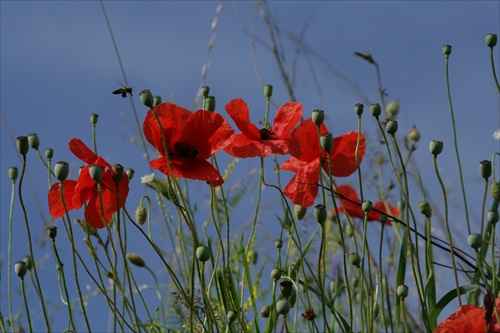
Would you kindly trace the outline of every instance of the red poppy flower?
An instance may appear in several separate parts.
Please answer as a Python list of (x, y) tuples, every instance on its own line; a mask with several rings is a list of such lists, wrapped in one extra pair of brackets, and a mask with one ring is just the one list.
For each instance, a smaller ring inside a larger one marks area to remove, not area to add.
[[(352, 217), (363, 218), (364, 214), (361, 207), (361, 201), (358, 196), (354, 188), (348, 185), (342, 185), (337, 188), (337, 192), (341, 194), (345, 197), (351, 201), (341, 199), (340, 197), (339, 199), (343, 204), (344, 207), (340, 206), (338, 208), (338, 212), (344, 212), (344, 208), (347, 213)], [(390, 205), (383, 201), (378, 201), (372, 205), (373, 210), (368, 213), (368, 221), (380, 221), (380, 217), (381, 213), (378, 211), (384, 212), (387, 214), (394, 216), (399, 214), (399, 209)], [(385, 224), (391, 225), (390, 220)], [(386, 209), (386, 204), (389, 209)]]
[[(296, 145), (298, 149), (298, 153), (293, 153), (291, 158), (285, 161), (279, 169), (297, 172), (283, 190), (284, 194), (291, 199), (292, 203), (307, 207), (312, 206), (317, 195), (318, 191), (318, 183), (320, 179), (320, 160), (319, 155), (320, 147), (318, 138), (317, 127), (310, 118), (303, 122), (292, 131), (289, 140)], [(358, 136), (357, 132), (349, 132), (334, 139), (333, 148), (330, 155), (332, 164), (332, 176), (345, 177), (353, 173), (357, 168), (355, 156), (355, 152)], [(365, 146), (364, 135), (361, 135), (360, 145), (358, 151), (358, 159), (360, 164), (365, 152)], [(322, 161), (323, 159), (323, 169), (328, 172), (328, 154), (323, 150)], [(328, 131), (325, 125), (320, 125), (320, 134), (328, 133)]]
[[(111, 219), (112, 215), (122, 207), (123, 207), (129, 190), (127, 176), (124, 172), (121, 179), (117, 184), (113, 178), (117, 171), (107, 162), (103, 158), (96, 155), (79, 139), (74, 138), (69, 143), (69, 148), (76, 156), (88, 164), (80, 170), (78, 181), (64, 180), (63, 195), (68, 211), (72, 209), (79, 209), (85, 201), (87, 204), (84, 215), (87, 223), (95, 228), (103, 228)], [(55, 183), (51, 188), (49, 192), (49, 208), (52, 216), (59, 217), (65, 214), (59, 191), (59, 183)], [(98, 165), (102, 168), (101, 191), (100, 196), (98, 190), (96, 181), (92, 179), (89, 173), (89, 168), (94, 164)], [(101, 196), (102, 198), (102, 207), (101, 204)]]
[(290, 143), (286, 140), (292, 130), (302, 117), (302, 105), (297, 102), (290, 102), (285, 104), (279, 108), (274, 119), (273, 127), (260, 129), (250, 122), (249, 111), (247, 104), (241, 99), (235, 99), (226, 104), (226, 111), (233, 120), (242, 133), (236, 134), (233, 142), (224, 150), (229, 154), (235, 157), (245, 158), (258, 156), (263, 157), (273, 154), (285, 155), (295, 148), (289, 146)]
[[(173, 176), (206, 181), (212, 186), (222, 185), (224, 181), (220, 174), (206, 159), (223, 149), (231, 142), (234, 131), (223, 117), (219, 113), (203, 110), (193, 112), (171, 103), (164, 103), (154, 107), (163, 128), (170, 167), (173, 172)], [(160, 171), (168, 176), (172, 176), (166, 160), (160, 126), (152, 111), (149, 109), (143, 125), (143, 131), (148, 142), (154, 146), (162, 156), (150, 163), (151, 167)]]
[[(485, 317), (486, 309), (475, 305), (466, 305), (462, 305), (456, 312), (452, 314), (435, 329), (434, 333), (459, 333), (463, 332), (472, 333), (483, 333), (485, 332), (500, 333), (500, 326), (497, 321), (495, 315), (492, 316), (492, 321), (489, 325), (488, 330), (486, 330), (486, 322)], [(500, 310), (500, 298), (496, 298), (495, 303), (499, 312)]]

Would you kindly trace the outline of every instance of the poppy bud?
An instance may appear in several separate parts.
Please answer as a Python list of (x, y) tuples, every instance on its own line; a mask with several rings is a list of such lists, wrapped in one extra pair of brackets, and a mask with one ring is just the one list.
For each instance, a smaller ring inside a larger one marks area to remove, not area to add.
[(368, 213), (371, 212), (372, 208), (372, 202), (367, 200), (362, 203), (362, 209), (364, 213)]
[(31, 256), (28, 255), (23, 257), (22, 261), (26, 263), (26, 266), (28, 270), (31, 270), (33, 267), (33, 261)]
[(145, 262), (141, 256), (139, 254), (135, 253), (129, 253), (126, 255), (128, 260), (133, 264), (139, 267), (146, 267)]
[(386, 130), (390, 135), (394, 136), (398, 129), (398, 124), (396, 120), (389, 120), (386, 125)]
[(149, 89), (145, 89), (140, 92), (139, 97), (144, 105), (150, 108), (152, 108), (154, 105), (154, 99), (152, 94), (150, 90)]
[(312, 113), (312, 120), (316, 126), (321, 126), (319, 125), (323, 124), (325, 116), (323, 110), (313, 110)]
[(92, 113), (90, 116), (90, 121), (92, 125), (96, 125), (98, 121), (98, 116), (99, 118), (98, 114)]
[(443, 53), (447, 56), (449, 56), (451, 54), (452, 50), (452, 46), (450, 45), (444, 45), (443, 48)]
[(135, 173), (134, 169), (128, 168), (130, 169), (128, 169), (125, 171), (128, 177), (129, 182), (131, 181)]
[(487, 219), (488, 223), (490, 223), (494, 225), (499, 221), (499, 215), (498, 211), (490, 210), (487, 214)]
[(208, 97), (210, 92), (210, 88), (207, 86), (202, 86), (200, 90), (201, 96), (206, 97)]
[(94, 164), (90, 166), (88, 170), (91, 177), (91, 178), (97, 182), (99, 182), (102, 178), (102, 168), (101, 166), (97, 164)]
[(279, 280), (281, 277), (281, 270), (278, 268), (273, 268), (270, 275), (274, 282), (275, 281)]
[(19, 261), (15, 264), (14, 269), (16, 275), (22, 279), (23, 279), (27, 271), (27, 266), (26, 262), (22, 261)]
[(207, 97), (206, 98), (206, 110), (210, 111), (214, 111), (216, 107), (216, 103), (215, 98), (214, 96), (209, 96)]
[(294, 215), (295, 219), (300, 220), (302, 220), (304, 217), (307, 211), (307, 207), (306, 207), (299, 205), (295, 205), (294, 208)]
[(142, 225), (146, 222), (147, 218), (147, 210), (145, 206), (141, 203), (140, 204), (136, 209), (135, 214), (135, 218), (136, 222), (140, 225)]
[(293, 285), (292, 281), (288, 280), (287, 280), (280, 282), (280, 287), (281, 295), (285, 298), (289, 298), (292, 294), (294, 288)]
[(420, 139), (420, 134), (418, 130), (415, 125), (414, 125), (410, 131), (409, 132), (407, 137), (410, 142), (415, 143), (419, 141)]
[(430, 140), (430, 146), (429, 144), (430, 151), (434, 156), (435, 157), (441, 153), (443, 149), (443, 142), (441, 141), (432, 140), (431, 142)]
[(381, 112), (381, 108), (379, 104), (377, 102), (376, 104), (372, 104), (370, 107), (370, 111), (372, 115), (373, 116), (377, 118), (380, 116)]
[(483, 160), (482, 162), (481, 160), (479, 167), (480, 175), (487, 181), (491, 175), (492, 173), (492, 166), (490, 161), (488, 160)]
[(361, 258), (359, 254), (356, 252), (349, 254), (349, 262), (353, 265), (357, 267), (359, 267), (360, 261), (361, 263)]
[(425, 201), (424, 202), (420, 202), (418, 205), (419, 210), (422, 214), (428, 218), (430, 218), (432, 215), (432, 209), (429, 203), (430, 202)]
[(157, 96), (159, 95), (153, 97), (153, 107), (155, 107), (160, 104), (162, 103), (162, 99), (161, 96)]
[(46, 158), (50, 160), (50, 158), (51, 160), (54, 154), (54, 150), (52, 148), (48, 148), (46, 149), (45, 150), (45, 154)]
[(276, 306), (277, 313), (284, 316), (288, 314), (290, 310), (290, 305), (289, 301), (285, 299), (280, 299), (282, 300), (277, 301)]
[(281, 239), (277, 239), (276, 241), (275, 239), (274, 245), (276, 249), (281, 249), (283, 244), (283, 241)]
[(356, 103), (358, 104), (355, 104), (354, 108), (355, 112), (359, 118), (363, 113), (364, 109), (364, 105), (360, 103)]
[(36, 133), (33, 133), (28, 135), (28, 141), (30, 145), (33, 149), (38, 150), (40, 142), (38, 137)]
[(322, 149), (329, 153), (332, 150), (333, 146), (333, 138), (331, 133), (324, 133), (326, 134), (322, 134), (320, 138), (320, 142)]
[(388, 220), (388, 216), (387, 215), (382, 213), (381, 215), (380, 213), (380, 217), (379, 220), (382, 225), (385, 225), (386, 224)]
[(389, 118), (390, 119), (394, 119), (392, 118), (396, 117), (399, 112), (399, 101), (400, 100), (396, 99), (392, 101), (386, 106), (386, 114)]
[(485, 41), (487, 46), (491, 48), (493, 48), (497, 43), (497, 36), (496, 34), (488, 33), (486, 36)]
[(63, 161), (60, 161), (56, 163), (54, 167), (54, 174), (57, 180), (58, 179), (60, 181), (65, 181), (68, 176), (69, 172), (69, 168), (68, 163)]
[(17, 179), (18, 175), (18, 168), (14, 167), (10, 167), (8, 171), (9, 177), (12, 181), (15, 181)]
[(227, 317), (228, 323), (230, 323), (234, 322), (237, 318), (237, 312), (232, 310), (231, 310), (227, 313)]
[(118, 183), (122, 180), (124, 173), (123, 166), (120, 164), (115, 164), (113, 167), (114, 171), (115, 171), (112, 175), (112, 179), (116, 182), (114, 183)]
[(490, 188), (490, 192), (492, 196), (495, 201), (500, 201), (500, 182), (492, 182)]
[(196, 250), (196, 256), (199, 261), (204, 262), (205, 262), (210, 259), (211, 254), (209, 248), (205, 246), (199, 246)]
[(260, 311), (260, 315), (264, 318), (268, 318), (270, 313), (271, 308), (272, 307), (268, 305), (264, 305), (261, 309)]
[(473, 249), (477, 251), (481, 246), (482, 244), (482, 239), (480, 235), (476, 233), (475, 233), (468, 235), (468, 243)]
[(405, 285), (399, 285), (396, 290), (398, 297), (404, 298), (403, 299), (407, 297), (409, 292), (409, 288)]
[(47, 229), (47, 234), (53, 241), (56, 237), (57, 235), (57, 227), (55, 226), (49, 226)]
[(272, 96), (273, 90), (273, 86), (271, 85), (265, 85), (264, 88), (264, 94), (266, 98), (270, 98)]
[(18, 137), (16, 142), (18, 151), (21, 155), (25, 156), (29, 150), (29, 142), (27, 137), (25, 136), (22, 136)]
[(326, 207), (322, 204), (317, 204), (319, 205), (315, 206), (314, 213), (316, 220), (320, 225), (323, 225), (326, 220), (327, 216), (327, 214)]

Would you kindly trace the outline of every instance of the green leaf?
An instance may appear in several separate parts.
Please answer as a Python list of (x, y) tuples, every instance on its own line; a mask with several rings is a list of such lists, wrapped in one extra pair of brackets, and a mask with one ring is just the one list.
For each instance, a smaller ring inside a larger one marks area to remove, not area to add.
[[(445, 307), (449, 303), (457, 297), (457, 289), (455, 288), (451, 290), (441, 298), (432, 311), (430, 317), (431, 322), (437, 321), (438, 316)], [(469, 293), (474, 292), (480, 287), (476, 284), (470, 284), (472, 285), (467, 285), (459, 287), (459, 294), (461, 295)]]

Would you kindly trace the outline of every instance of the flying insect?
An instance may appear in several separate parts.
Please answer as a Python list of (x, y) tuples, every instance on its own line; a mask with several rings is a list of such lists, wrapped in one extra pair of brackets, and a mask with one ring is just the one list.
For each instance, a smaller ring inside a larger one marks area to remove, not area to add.
[(129, 96), (133, 96), (132, 93), (133, 89), (132, 88), (127, 86), (124, 86), (114, 91), (113, 90), (113, 94), (117, 95), (121, 95), (123, 98), (127, 97), (127, 93), (131, 95)]

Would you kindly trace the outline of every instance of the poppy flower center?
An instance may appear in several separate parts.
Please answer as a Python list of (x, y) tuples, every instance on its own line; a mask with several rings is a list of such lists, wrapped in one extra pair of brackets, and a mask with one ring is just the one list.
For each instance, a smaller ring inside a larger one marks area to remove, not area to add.
[(263, 128), (260, 130), (260, 134), (261, 140), (276, 140), (277, 138), (275, 134), (272, 130), (272, 129)]
[(195, 146), (190, 144), (186, 142), (177, 142), (174, 144), (174, 148), (176, 152), (176, 155), (178, 155), (182, 157), (187, 158), (195, 159), (199, 153)]

